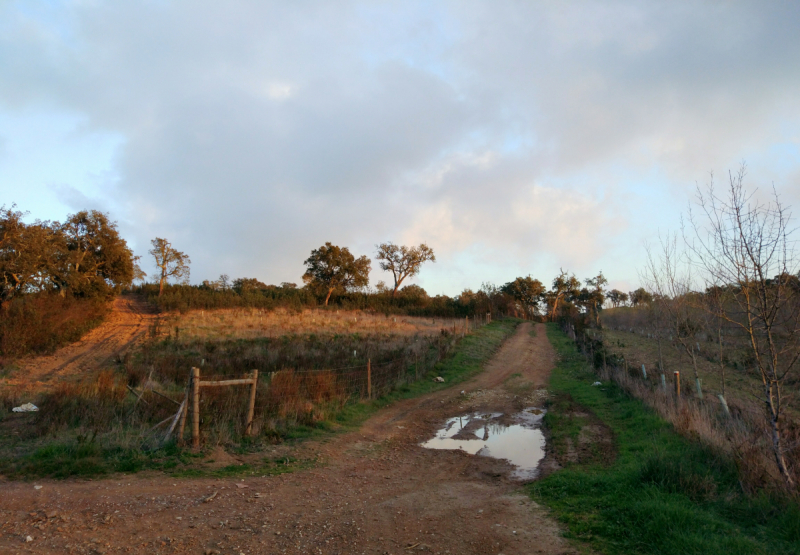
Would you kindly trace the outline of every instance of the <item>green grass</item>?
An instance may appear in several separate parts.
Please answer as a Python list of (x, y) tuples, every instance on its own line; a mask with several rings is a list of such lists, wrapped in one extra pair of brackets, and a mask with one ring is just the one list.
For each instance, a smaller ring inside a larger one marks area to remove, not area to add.
[[(631, 398), (610, 382), (593, 388), (596, 377), (569, 339), (553, 325), (548, 325), (548, 336), (559, 354), (560, 360), (551, 377), (551, 391), (556, 399), (568, 399), (599, 419), (613, 432), (617, 456), (611, 464), (593, 460), (568, 465), (563, 469), (527, 487), (534, 500), (550, 507), (558, 519), (566, 525), (566, 535), (606, 554), (771, 554), (800, 554), (800, 508), (796, 502), (778, 499), (765, 494), (755, 497), (746, 496), (739, 486), (735, 464), (699, 444), (679, 436), (671, 426), (637, 400)], [(558, 447), (577, 435), (580, 421), (559, 415), (557, 404), (548, 413), (545, 422), (551, 437), (551, 445)]]
[[(123, 472), (129, 473), (145, 470), (163, 471), (175, 476), (208, 476), (212, 477), (279, 474), (312, 466), (314, 462), (282, 458), (278, 460), (264, 459), (256, 464), (234, 465), (220, 469), (205, 469), (200, 461), (206, 455), (178, 447), (174, 442), (157, 449), (139, 449), (107, 445), (97, 437), (90, 438), (78, 435), (74, 440), (66, 440), (63, 435), (50, 441), (31, 444), (26, 454), (24, 441), (16, 440), (7, 446), (6, 453), (0, 457), (0, 475), (13, 479), (28, 479), (38, 477), (66, 478), (72, 476), (91, 477)], [(375, 400), (353, 402), (332, 413), (330, 419), (310, 425), (297, 425), (281, 431), (281, 436), (245, 439), (233, 449), (240, 454), (257, 453), (276, 439), (289, 442), (314, 438), (323, 438), (331, 434), (356, 428), (377, 411), (399, 400), (423, 395), (448, 387), (465, 380), (481, 371), (484, 364), (517, 326), (518, 320), (500, 320), (487, 325), (461, 340), (450, 356), (436, 364), (432, 370), (417, 381), (397, 388), (390, 393)], [(445, 383), (433, 382), (435, 376), (444, 377)]]

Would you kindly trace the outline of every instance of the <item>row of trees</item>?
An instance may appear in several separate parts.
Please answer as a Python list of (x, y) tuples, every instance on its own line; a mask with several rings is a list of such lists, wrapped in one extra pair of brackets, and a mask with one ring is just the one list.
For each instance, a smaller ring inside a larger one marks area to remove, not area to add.
[(6, 307), (14, 298), (33, 293), (54, 293), (84, 298), (109, 297), (141, 275), (136, 264), (137, 259), (119, 234), (115, 223), (110, 221), (106, 215), (97, 211), (82, 211), (67, 217), (64, 222), (36, 221), (27, 225), (22, 219), (27, 215), (14, 206), (0, 208), (0, 306)]
[[(351, 291), (361, 289), (368, 285), (372, 261), (366, 256), (355, 257), (347, 247), (339, 247), (327, 242), (323, 246), (313, 250), (304, 263), (307, 268), (303, 276), (303, 280), (307, 287), (324, 296), (324, 305), (327, 306), (332, 294), (337, 291)], [(392, 272), (394, 283), (391, 293), (394, 299), (404, 280), (418, 274), (423, 263), (436, 261), (434, 250), (423, 243), (416, 247), (399, 246), (389, 242), (378, 245), (376, 258), (379, 262), (382, 270)]]

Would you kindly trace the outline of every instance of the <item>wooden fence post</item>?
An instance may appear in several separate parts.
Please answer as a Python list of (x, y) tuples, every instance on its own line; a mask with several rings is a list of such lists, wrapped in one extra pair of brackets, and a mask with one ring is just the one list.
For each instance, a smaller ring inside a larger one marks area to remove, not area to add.
[(192, 404), (193, 408), (192, 419), (192, 448), (198, 448), (200, 444), (199, 423), (200, 425), (199, 402), (200, 369), (195, 367), (192, 370)]
[(372, 394), (371, 373), (371, 359), (368, 359), (367, 376), (367, 385), (368, 399), (372, 399)]
[(680, 400), (680, 372), (678, 371), (674, 371), (675, 390), (676, 400), (676, 404), (679, 404)]
[(246, 428), (245, 433), (249, 437), (252, 433), (253, 421), (258, 379), (258, 370), (254, 369), (252, 372), (252, 383), (249, 402)]

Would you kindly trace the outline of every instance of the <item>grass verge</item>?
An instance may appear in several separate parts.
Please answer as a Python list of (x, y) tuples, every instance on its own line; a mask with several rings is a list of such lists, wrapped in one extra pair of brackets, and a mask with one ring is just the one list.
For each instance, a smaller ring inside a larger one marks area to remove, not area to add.
[[(595, 387), (596, 376), (570, 340), (554, 325), (548, 325), (548, 337), (561, 357), (552, 374), (550, 388), (555, 399), (569, 399), (571, 404), (596, 417), (613, 432), (617, 456), (610, 465), (591, 457), (571, 463), (566, 462), (563, 469), (527, 487), (533, 498), (551, 508), (558, 519), (566, 525), (568, 537), (588, 543), (592, 548), (607, 554), (800, 554), (800, 507), (797, 502), (766, 495), (748, 496), (742, 492), (734, 463), (703, 446), (679, 436), (668, 423), (610, 382)], [(559, 417), (558, 408), (553, 406), (553, 416), (549, 412), (544, 421), (551, 436), (551, 444), (557, 449), (577, 436), (574, 419)]]
[[(174, 476), (196, 476), (265, 475), (289, 472), (311, 466), (315, 461), (302, 461), (284, 457), (277, 459), (264, 458), (250, 464), (233, 465), (219, 469), (205, 468), (201, 459), (207, 458), (208, 452), (194, 453), (173, 443), (154, 449), (143, 448), (128, 440), (126, 448), (95, 435), (90, 438), (79, 434), (67, 440), (66, 435), (73, 432), (67, 431), (55, 437), (31, 443), (27, 448), (23, 441), (14, 440), (0, 457), (0, 475), (13, 479), (26, 479), (40, 477), (65, 478), (73, 476), (89, 477), (106, 475), (118, 472), (135, 472), (143, 470), (159, 470)], [(337, 410), (329, 413), (329, 418), (310, 425), (298, 425), (282, 431), (281, 437), (269, 436), (243, 440), (233, 448), (239, 454), (258, 453), (275, 440), (292, 441), (323, 437), (332, 433), (354, 429), (379, 410), (398, 400), (424, 395), (456, 384), (480, 372), (484, 364), (515, 329), (519, 321), (509, 319), (494, 322), (477, 330), (460, 341), (450, 355), (438, 363), (417, 381), (398, 386), (389, 393), (374, 400), (348, 403)], [(445, 379), (444, 383), (432, 381), (437, 375)], [(32, 414), (19, 417), (34, 418)]]

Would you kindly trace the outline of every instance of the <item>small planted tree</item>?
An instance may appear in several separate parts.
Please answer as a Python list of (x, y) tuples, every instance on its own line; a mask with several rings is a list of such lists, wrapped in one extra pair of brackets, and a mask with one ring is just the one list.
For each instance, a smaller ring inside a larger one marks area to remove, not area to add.
[(787, 447), (782, 434), (788, 396), (784, 388), (787, 379), (796, 374), (800, 365), (800, 289), (797, 276), (800, 266), (790, 225), (791, 214), (773, 189), (770, 200), (762, 201), (744, 188), (745, 166), (738, 173), (729, 175), (729, 183), (722, 194), (714, 187), (713, 178), (705, 190), (697, 189), (697, 209), (690, 214), (686, 240), (693, 260), (702, 271), (707, 287), (724, 288), (727, 295), (712, 307), (726, 324), (740, 331), (746, 338), (761, 380), (763, 400), (773, 455), (778, 469), (788, 489), (795, 488), (793, 473), (786, 458)]
[(390, 242), (377, 245), (378, 249), (376, 259), (380, 261), (380, 267), (385, 271), (389, 271), (393, 274), (394, 286), (391, 297), (395, 297), (400, 286), (405, 279), (417, 275), (423, 263), (428, 261), (435, 262), (436, 258), (433, 250), (424, 243), (416, 247), (399, 246)]
[(148, 252), (154, 257), (155, 263), (159, 270), (160, 277), (159, 282), (159, 297), (163, 294), (164, 288), (169, 279), (174, 279), (177, 281), (185, 283), (189, 281), (190, 271), (189, 265), (191, 261), (188, 255), (173, 248), (171, 244), (168, 240), (161, 238), (156, 238), (151, 241), (153, 248)]
[(323, 246), (312, 251), (310, 256), (304, 263), (307, 268), (303, 276), (303, 280), (306, 285), (321, 292), (326, 295), (324, 305), (327, 306), (330, 298), (334, 291), (354, 289), (364, 287), (369, 284), (369, 274), (371, 267), (371, 261), (367, 256), (361, 256), (357, 260), (347, 247), (339, 247), (327, 242)]

